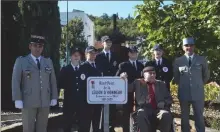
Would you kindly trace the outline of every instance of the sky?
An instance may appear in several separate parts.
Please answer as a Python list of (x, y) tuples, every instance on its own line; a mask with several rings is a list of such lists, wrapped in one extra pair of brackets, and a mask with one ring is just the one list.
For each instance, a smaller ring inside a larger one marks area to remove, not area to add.
[[(68, 1), (68, 11), (70, 12), (74, 9), (81, 10), (88, 14), (90, 14), (96, 16), (100, 16), (106, 13), (109, 15), (115, 14), (118, 13), (119, 17), (127, 17), (130, 13), (130, 16), (134, 17), (135, 5), (141, 4), (144, 2), (140, 1)], [(58, 5), (60, 9), (60, 12), (67, 12), (67, 2), (65, 1), (59, 1)], [(172, 1), (166, 1), (166, 4), (168, 4), (172, 3)]]

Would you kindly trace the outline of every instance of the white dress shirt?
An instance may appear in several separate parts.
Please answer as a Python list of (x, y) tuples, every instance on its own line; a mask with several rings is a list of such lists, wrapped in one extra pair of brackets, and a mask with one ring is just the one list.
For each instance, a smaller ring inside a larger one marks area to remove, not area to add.
[(105, 52), (105, 57), (108, 52), (109, 54), (109, 62), (111, 58), (111, 54), (110, 50), (108, 51), (103, 50), (104, 54)]
[(130, 62), (133, 66), (133, 61), (135, 65), (136, 70), (137, 69), (137, 65), (136, 60), (134, 61), (129, 59)]
[(75, 70), (76, 66), (79, 70), (79, 65), (75, 66), (71, 63), (72, 66), (75, 71), (76, 69)]
[(37, 64), (36, 58), (37, 59), (38, 59), (40, 63), (41, 56), (40, 56), (37, 58), (31, 54), (31, 56), (35, 63)]
[(159, 59), (155, 58), (157, 64), (158, 66), (158, 62), (159, 60), (161, 66), (162, 62), (162, 58)]
[(86, 60), (91, 64), (89, 65), (93, 66), (92, 63), (94, 63), (96, 69), (96, 65), (94, 61), (92, 61)]
[(186, 53), (185, 55), (188, 61), (189, 61), (189, 57), (191, 57), (191, 61), (192, 60), (194, 56), (194, 52), (191, 56), (188, 56)]

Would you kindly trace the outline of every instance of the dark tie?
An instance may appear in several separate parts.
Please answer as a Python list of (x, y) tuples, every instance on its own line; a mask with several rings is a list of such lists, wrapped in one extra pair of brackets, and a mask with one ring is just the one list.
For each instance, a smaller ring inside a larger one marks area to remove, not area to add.
[(191, 66), (191, 57), (189, 57), (189, 66)]
[(133, 66), (136, 70), (135, 62), (133, 62)]
[(78, 71), (78, 67), (75, 67), (75, 71)]
[(157, 65), (160, 66), (160, 61), (159, 59)]
[(95, 63), (91, 63), (93, 65), (91, 66), (95, 68)]
[(107, 57), (109, 63), (109, 53), (106, 53), (106, 57)]
[(40, 64), (39, 59), (36, 59), (38, 68), (40, 71)]

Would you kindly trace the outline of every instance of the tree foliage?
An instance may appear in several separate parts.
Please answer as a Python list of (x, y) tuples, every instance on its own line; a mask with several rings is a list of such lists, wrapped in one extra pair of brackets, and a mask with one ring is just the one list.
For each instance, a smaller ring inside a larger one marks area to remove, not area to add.
[[(101, 36), (107, 35), (111, 36), (113, 29), (113, 17), (108, 15), (104, 13), (103, 15), (99, 17), (91, 15), (89, 15), (90, 19), (94, 22), (95, 28), (95, 35), (99, 40)], [(134, 41), (140, 34), (135, 23), (134, 18), (132, 18), (129, 14), (127, 18), (122, 18), (122, 17), (117, 19), (117, 25), (116, 25), (119, 31), (124, 35), (125, 35), (126, 40), (132, 40)]]
[(146, 42), (143, 46), (145, 52), (142, 54), (150, 56), (150, 50), (155, 43), (161, 43), (165, 49), (166, 56), (172, 60), (177, 57), (183, 54), (182, 47), (182, 39), (185, 37), (194, 36), (196, 43), (196, 51), (198, 54), (206, 56), (208, 60), (211, 72), (211, 79), (219, 82), (220, 66), (219, 68), (220, 62), (220, 55), (220, 51), (219, 47), (220, 41), (220, 29), (219, 25), (220, 21), (220, 2), (207, 0), (208, 1), (193, 1), (187, 0), (185, 1), (175, 0), (174, 4), (168, 5), (164, 5), (162, 0), (153, 1), (149, 0), (145, 0), (143, 5), (136, 5), (136, 16), (135, 20), (138, 24), (138, 28), (142, 33), (146, 35)]
[(60, 71), (59, 64), (59, 48), (61, 36), (60, 16), (59, 11), (58, 5), (58, 1), (30, 1), (20, 0), (18, 1), (6, 1), (2, 2), (3, 7), (2, 14), (2, 28), (3, 26), (2, 33), (2, 47), (4, 47), (3, 54), (7, 57), (4, 57), (2, 67), (5, 67), (3, 74), (5, 80), (2, 88), (6, 88), (3, 91), (2, 98), (4, 101), (8, 101), (10, 102), (5, 102), (3, 107), (6, 108), (12, 107), (5, 105), (10, 105), (13, 107), (11, 100), (11, 78), (13, 67), (15, 60), (18, 56), (24, 56), (31, 52), (28, 48), (28, 45), (30, 41), (30, 35), (35, 34), (45, 36), (47, 42), (46, 42), (45, 46), (44, 55), (51, 58), (53, 62), (56, 73)]
[[(68, 49), (71, 49), (73, 47), (78, 47), (82, 49), (83, 50), (85, 49), (88, 44), (87, 40), (86, 40), (83, 32), (84, 28), (83, 21), (81, 19), (77, 18), (73, 19), (68, 22), (68, 27), (67, 29), (67, 25), (63, 27), (62, 32), (62, 38), (60, 48), (60, 54), (61, 59), (65, 59), (66, 55), (66, 47), (67, 41), (68, 43)], [(67, 39), (67, 37), (68, 38), (68, 42)], [(67, 36), (68, 34), (68, 37)]]

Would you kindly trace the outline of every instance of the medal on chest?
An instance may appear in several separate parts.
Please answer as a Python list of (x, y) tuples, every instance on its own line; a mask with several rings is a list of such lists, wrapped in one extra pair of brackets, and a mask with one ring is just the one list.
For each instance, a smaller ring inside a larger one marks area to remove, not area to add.
[(28, 70), (24, 71), (27, 73), (26, 76), (29, 80), (31, 78), (31, 74), (30, 70)]

